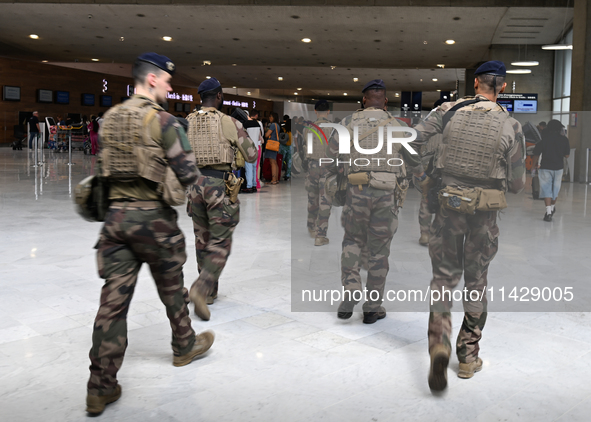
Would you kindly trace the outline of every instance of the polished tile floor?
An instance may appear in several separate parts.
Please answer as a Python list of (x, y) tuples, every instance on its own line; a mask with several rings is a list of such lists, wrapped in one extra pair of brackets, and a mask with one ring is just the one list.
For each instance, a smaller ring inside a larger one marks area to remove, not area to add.
[[(456, 378), (457, 360), (452, 356), (449, 372), (449, 388), (443, 395), (433, 396), (427, 386), (428, 361), (426, 335), (426, 312), (389, 312), (387, 318), (372, 325), (362, 325), (360, 312), (344, 323), (331, 312), (291, 312), (291, 237), (304, 238), (307, 233), (291, 229), (291, 214), (306, 215), (301, 179), (292, 182), (266, 187), (258, 194), (242, 195), (241, 222), (235, 233), (233, 251), (220, 282), (220, 297), (213, 307), (210, 323), (193, 318), (196, 330), (212, 328), (217, 340), (207, 356), (181, 369), (171, 366), (170, 328), (148, 271), (142, 270), (129, 315), (129, 345), (119, 379), (123, 387), (123, 398), (108, 407), (100, 419), (111, 421), (355, 421), (588, 421), (591, 410), (591, 319), (591, 308), (569, 313), (534, 312), (490, 313), (481, 344), (484, 369), (469, 381)], [(97, 309), (101, 282), (97, 275), (93, 248), (100, 225), (83, 221), (74, 211), (71, 192), (76, 183), (94, 170), (95, 158), (76, 151), (70, 168), (66, 154), (48, 154), (44, 167), (34, 168), (28, 152), (1, 148), (0, 153), (0, 416), (1, 421), (79, 421), (87, 418), (84, 409), (92, 322)], [(541, 221), (544, 211), (541, 201), (532, 201), (530, 190), (509, 199), (510, 207), (500, 220), (500, 251), (491, 266), (489, 281), (517, 277), (530, 287), (538, 280), (551, 281), (590, 280), (591, 201), (585, 185), (566, 183), (560, 195), (558, 211), (552, 224)], [(402, 279), (423, 289), (429, 282), (428, 250), (418, 245), (418, 194), (411, 191), (400, 215), (400, 227), (392, 246), (390, 280)], [(310, 266), (321, 270), (338, 262), (340, 209), (335, 209), (329, 234), (332, 242), (310, 256)], [(187, 237), (188, 257), (184, 276), (190, 283), (197, 275), (190, 219), (181, 213), (179, 224)], [(457, 334), (459, 315), (455, 314), (454, 329)], [(338, 271), (333, 283), (339, 287)]]

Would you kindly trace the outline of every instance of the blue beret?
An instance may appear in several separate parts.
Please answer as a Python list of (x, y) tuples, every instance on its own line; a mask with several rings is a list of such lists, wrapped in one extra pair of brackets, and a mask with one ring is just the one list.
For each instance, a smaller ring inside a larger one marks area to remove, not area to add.
[(151, 52), (152, 53), (145, 53), (139, 56), (137, 60), (146, 62), (152, 64), (157, 67), (163, 70), (172, 75), (174, 74), (176, 67), (172, 61), (168, 57)]
[(329, 104), (327, 100), (320, 100), (316, 102), (315, 105), (314, 109), (316, 110), (322, 106), (328, 106)]
[(207, 79), (200, 84), (198, 88), (198, 94), (200, 94), (204, 92), (209, 91), (221, 86), (220, 82), (216, 79), (216, 78), (212, 77), (209, 79)]
[(379, 79), (374, 79), (366, 84), (362, 90), (362, 93), (369, 89), (386, 89), (386, 87), (383, 80)]
[(474, 75), (487, 74), (501, 76), (506, 76), (506, 68), (503, 62), (499, 61), (488, 61), (482, 65), (475, 71)]

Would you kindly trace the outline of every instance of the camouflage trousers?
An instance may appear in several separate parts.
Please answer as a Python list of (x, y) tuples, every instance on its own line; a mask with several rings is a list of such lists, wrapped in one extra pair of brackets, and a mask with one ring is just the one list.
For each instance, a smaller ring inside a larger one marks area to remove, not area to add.
[(102, 290), (99, 309), (94, 323), (92, 340), (93, 344), (89, 354), (91, 363), (90, 369), (91, 375), (87, 386), (89, 395), (104, 395), (112, 393), (117, 384), (116, 375), (122, 364), (128, 342), (126, 318), (142, 263), (147, 263), (154, 278), (159, 296), (165, 307), (172, 330), (172, 348), (175, 356), (189, 353), (195, 341), (195, 333), (192, 328), (187, 306), (183, 297), (183, 278), (182, 267), (186, 260), (184, 236), (177, 225), (177, 214), (175, 210), (157, 201), (139, 201), (135, 202), (113, 202), (110, 208), (96, 246), (99, 277), (106, 280)]
[(420, 234), (427, 233), (428, 235), (432, 220), (432, 215), (428, 210), (428, 206), (427, 199), (421, 194), (421, 200), (419, 208), (419, 217)]
[(188, 191), (189, 199), (187, 206), (187, 214), (192, 217), (195, 237), (195, 243), (199, 277), (193, 284), (191, 288), (195, 288), (201, 294), (206, 296), (217, 294), (219, 277), (226, 264), (231, 251), (233, 233), (239, 222), (240, 212), (239, 200), (232, 205), (225, 193), (225, 182), (221, 179), (204, 176), (200, 176), (196, 184), (190, 187)]
[(316, 230), (317, 236), (326, 237), (331, 210), (332, 202), (331, 198), (325, 194), (325, 183), (328, 173), (326, 169), (318, 165), (318, 162), (309, 159), (308, 166), (309, 166), (305, 182), (305, 188), (308, 193), (308, 214), (307, 225), (309, 229)]
[(362, 291), (362, 284), (360, 276), (360, 270), (363, 249), (367, 248), (369, 254), (368, 263), (368, 274), (366, 286), (368, 299), (363, 305), (363, 312), (377, 312), (382, 303), (386, 279), (389, 269), (390, 246), (398, 225), (397, 210), (395, 204), (394, 192), (375, 189), (366, 185), (361, 187), (348, 185), (346, 202), (344, 207), (342, 220), (345, 231), (342, 247), (341, 264), (341, 278), (342, 284), (346, 291)]
[[(441, 208), (437, 213), (434, 221), (431, 226), (429, 241), (429, 249), (433, 270), (433, 278), (430, 286), (432, 291), (442, 291), (454, 290), (463, 275), (468, 298), (463, 302), (465, 314), (461, 328), (457, 338), (456, 351), (459, 361), (463, 363), (470, 363), (478, 358), (479, 344), (487, 316), (487, 305), (486, 294), (488, 266), (497, 253), (499, 231), (496, 221), (497, 212), (477, 212), (472, 216)], [(442, 300), (434, 302), (431, 308), (428, 332), (429, 350), (437, 344), (443, 344), (452, 351), (450, 338), (452, 328), (451, 313), (452, 302), (445, 294)], [(475, 290), (479, 293), (478, 300), (470, 301), (470, 292)], [(483, 291), (482, 302), (479, 298)]]

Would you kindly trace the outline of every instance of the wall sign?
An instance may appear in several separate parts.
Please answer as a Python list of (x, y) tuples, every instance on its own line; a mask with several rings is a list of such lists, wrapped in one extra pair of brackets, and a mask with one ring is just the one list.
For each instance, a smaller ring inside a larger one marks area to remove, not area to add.
[(186, 101), (191, 102), (193, 102), (193, 95), (187, 94), (180, 94), (172, 92), (173, 93), (167, 93), (167, 98), (169, 99)]
[(6, 101), (20, 101), (21, 97), (21, 92), (20, 87), (10, 86), (4, 86), (3, 89), (3, 100)]
[[(226, 100), (228, 101), (223, 101), (223, 105), (228, 106), (241, 107), (245, 108), (249, 108), (249, 103), (247, 102), (234, 101)], [(254, 105), (253, 103), (253, 107), (254, 109)]]
[(56, 101), (54, 101), (58, 104), (69, 104), (69, 92), (67, 91), (56, 91)]
[(103, 79), (102, 82), (102, 91), (103, 93), (107, 92), (108, 88), (108, 81), (105, 79)]
[(38, 90), (37, 91), (37, 101), (40, 103), (53, 103), (53, 91), (49, 90), (40, 89)]

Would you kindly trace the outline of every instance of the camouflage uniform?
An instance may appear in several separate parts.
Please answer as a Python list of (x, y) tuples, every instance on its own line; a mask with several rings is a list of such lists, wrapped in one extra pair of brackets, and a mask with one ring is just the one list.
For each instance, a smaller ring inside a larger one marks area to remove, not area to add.
[[(386, 279), (389, 269), (390, 245), (398, 227), (398, 213), (399, 209), (396, 199), (395, 191), (377, 189), (368, 185), (353, 185), (349, 183), (347, 189), (346, 203), (343, 208), (342, 221), (345, 232), (342, 244), (341, 267), (341, 282), (346, 291), (363, 291), (360, 272), (363, 261), (364, 249), (367, 253), (368, 274), (366, 286), (368, 299), (363, 305), (363, 312), (379, 312), (382, 305)], [(333, 130), (333, 135), (329, 140), (326, 152), (328, 158), (336, 159), (339, 155), (338, 134)], [(384, 111), (376, 108), (370, 107), (363, 111), (380, 120), (392, 117)], [(348, 116), (340, 123), (354, 133), (351, 127), (354, 116)], [(377, 298), (371, 299), (372, 292), (377, 292)], [(346, 159), (341, 155), (340, 160)], [(400, 126), (405, 125), (398, 122)]]
[[(197, 183), (189, 187), (188, 191), (189, 201), (187, 208), (188, 215), (192, 217), (195, 237), (195, 243), (199, 275), (192, 286), (200, 295), (216, 297), (218, 289), (218, 280), (230, 254), (232, 241), (232, 235), (239, 221), (239, 200), (232, 204), (225, 192), (225, 183), (223, 179), (211, 176), (202, 175), (198, 178)], [(230, 143), (239, 149), (248, 163), (256, 163), (258, 153), (257, 148), (239, 121), (227, 115), (223, 115), (221, 120), (223, 133)], [(214, 170), (221, 172), (229, 172), (233, 169), (229, 163), (204, 167), (200, 167), (203, 171)], [(218, 111), (212, 107), (202, 107), (204, 111)]]
[[(479, 343), (486, 320), (486, 294), (488, 266), (497, 252), (499, 231), (496, 222), (496, 211), (483, 212), (479, 211), (472, 215), (462, 214), (440, 207), (430, 230), (429, 249), (433, 270), (433, 278), (431, 282), (431, 290), (452, 289), (458, 285), (463, 273), (468, 296), (470, 291), (476, 290), (480, 293), (484, 292), (482, 301), (464, 301), (465, 314), (456, 345), (456, 352), (460, 363), (472, 363), (478, 358)], [(517, 193), (523, 189), (525, 181), (525, 174), (523, 136), (520, 123), (512, 118), (508, 118), (502, 128), (500, 150), (508, 164), (507, 187), (510, 192)], [(428, 333), (430, 352), (436, 345), (443, 344), (451, 353), (451, 302), (446, 300), (435, 301), (431, 308)], [(458, 103), (472, 98), (466, 98), (442, 104), (437, 111), (416, 127), (419, 142), (424, 142), (432, 136), (442, 132), (442, 121), (444, 113)], [(462, 180), (446, 174), (443, 168), (443, 183), (447, 185), (467, 187), (480, 187), (490, 189), (504, 189), (495, 179), (478, 183), (473, 180)], [(460, 110), (487, 110), (498, 106), (481, 95), (477, 95), (483, 102), (467, 106)], [(443, 132), (445, 145), (445, 135), (449, 132)]]
[[(127, 344), (127, 329), (126, 318), (140, 268), (143, 262), (148, 263), (160, 297), (165, 306), (172, 330), (172, 348), (176, 356), (189, 353), (196, 342), (184, 296), (182, 267), (186, 260), (184, 236), (177, 225), (177, 214), (175, 210), (163, 202), (161, 195), (152, 183), (142, 178), (132, 182), (110, 182), (110, 196), (111, 204), (96, 247), (99, 276), (106, 280), (102, 290), (100, 305), (93, 328), (93, 345), (89, 355), (91, 362), (90, 370), (91, 374), (87, 387), (89, 395), (107, 395), (112, 393), (117, 385), (116, 375), (121, 366)], [(168, 163), (183, 186), (193, 184), (199, 173), (184, 131), (175, 118), (152, 102), (151, 106), (160, 109), (148, 126), (151, 138), (161, 145)], [(151, 101), (144, 97), (135, 96), (127, 102), (140, 101)], [(110, 117), (106, 116), (101, 132)]]
[[(316, 232), (316, 236), (321, 237), (326, 237), (328, 228), (328, 223), (331, 211), (332, 201), (330, 197), (325, 194), (325, 184), (328, 174), (328, 167), (319, 165), (318, 159), (308, 158), (308, 170), (306, 174), (305, 187), (308, 194), (308, 216), (307, 223), (308, 229)], [(317, 148), (322, 152), (321, 155), (324, 156), (324, 152), (326, 148), (326, 144), (322, 144), (317, 140), (313, 133), (313, 152)], [(313, 124), (318, 125), (322, 123), (333, 123), (325, 117), (321, 117)], [(307, 150), (307, 135), (309, 131), (307, 128), (304, 132), (304, 150)], [(324, 129), (324, 132), (329, 136), (329, 130)]]
[[(421, 235), (426, 234), (428, 235), (432, 221), (432, 214), (428, 211), (427, 192), (421, 192), (421, 199), (419, 207), (419, 222)], [(421, 166), (423, 171), (427, 170), (429, 162), (433, 156), (438, 146), (442, 140), (442, 134), (436, 134), (430, 138), (426, 145), (421, 148)]]

